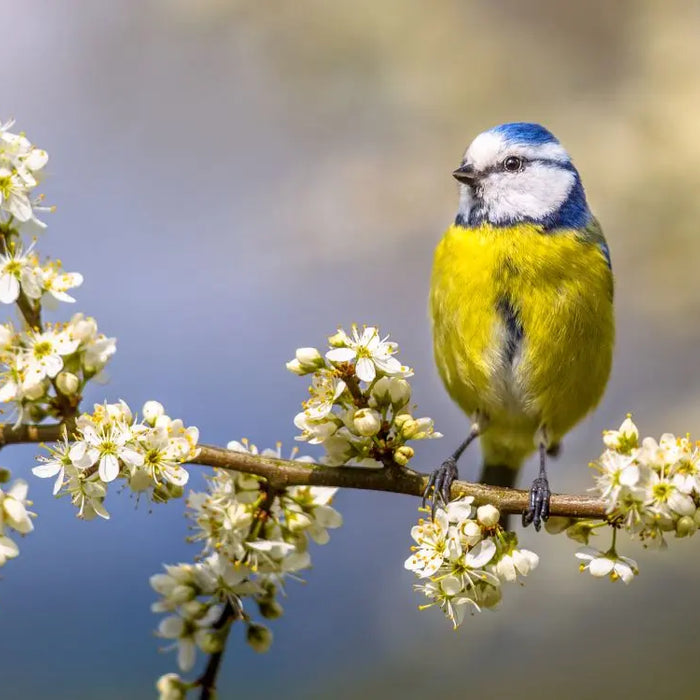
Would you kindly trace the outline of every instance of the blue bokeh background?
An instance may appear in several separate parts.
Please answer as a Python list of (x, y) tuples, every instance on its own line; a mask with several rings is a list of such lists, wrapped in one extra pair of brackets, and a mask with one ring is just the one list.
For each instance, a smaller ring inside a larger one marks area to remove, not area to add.
[[(613, 378), (602, 406), (570, 435), (552, 475), (555, 490), (583, 492), (591, 483), (586, 464), (601, 451), (600, 430), (617, 426), (629, 409), (645, 433), (698, 431), (700, 409), (697, 365), (700, 307), (698, 208), (700, 13), (684, 3), (620, 2), (567, 3), (511, 0), (264, 3), (241, 0), (3, 1), (3, 112), (50, 154), (47, 200), (58, 206), (38, 247), (86, 276), (75, 309), (97, 317), (101, 330), (120, 339), (107, 387), (94, 386), (86, 402), (125, 398), (134, 409), (151, 397), (162, 401), (170, 414), (200, 427), (203, 442), (221, 444), (244, 435), (261, 447), (293, 443), (292, 418), (306, 392), (305, 380), (287, 374), (283, 365), (299, 345), (321, 345), (338, 324), (377, 323), (402, 345), (402, 359), (415, 368), (414, 398), (447, 437), (420, 447), (414, 465), (427, 471), (464, 435), (465, 419), (448, 399), (433, 368), (425, 302), (433, 249), (456, 206), (456, 189), (449, 174), (474, 134), (500, 121), (536, 120), (552, 129), (575, 156), (591, 201), (608, 234), (617, 280), (618, 340)], [(417, 613), (412, 576), (403, 570), (417, 503), (407, 497), (346, 491), (335, 500), (346, 521), (327, 546), (315, 548), (307, 585), (291, 583), (271, 653), (257, 657), (234, 632), (222, 675), (221, 697), (364, 698), (589, 696), (624, 692), (642, 697), (693, 697), (697, 617), (698, 542), (682, 541), (665, 554), (627, 550), (641, 562), (642, 576), (627, 588), (579, 574), (569, 540), (525, 532), (521, 542), (541, 554), (541, 564), (525, 588), (507, 589), (500, 611), (468, 619), (456, 634), (436, 610)], [(39, 447), (6, 447), (1, 463), (29, 479), (37, 530), (20, 541), (21, 556), (3, 568), (0, 584), (0, 695), (4, 698), (149, 698), (158, 675), (175, 668), (174, 656), (159, 654), (148, 577), (166, 563), (193, 559), (181, 502), (153, 508), (113, 492), (108, 499), (111, 521), (82, 522), (29, 471)], [(464, 458), (462, 477), (476, 477), (477, 451)]]

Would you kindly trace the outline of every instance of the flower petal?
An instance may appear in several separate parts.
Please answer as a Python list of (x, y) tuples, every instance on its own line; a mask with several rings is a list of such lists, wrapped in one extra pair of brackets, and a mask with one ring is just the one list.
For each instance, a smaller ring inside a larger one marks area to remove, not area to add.
[(116, 479), (119, 473), (119, 463), (117, 457), (111, 454), (104, 454), (100, 460), (99, 465), (99, 476), (101, 480), (107, 483)]
[(613, 569), (615, 565), (614, 561), (606, 557), (600, 557), (592, 559), (589, 565), (589, 570), (592, 575), (598, 577), (603, 577), (609, 574)]
[(369, 383), (375, 379), (376, 375), (376, 370), (374, 362), (371, 359), (362, 357), (357, 362), (355, 371), (358, 378), (362, 381)]

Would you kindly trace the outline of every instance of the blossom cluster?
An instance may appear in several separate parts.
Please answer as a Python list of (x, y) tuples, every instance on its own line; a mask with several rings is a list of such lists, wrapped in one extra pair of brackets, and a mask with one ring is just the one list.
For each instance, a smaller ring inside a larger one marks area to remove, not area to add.
[(405, 568), (412, 571), (425, 582), (414, 586), (432, 602), (420, 606), (420, 610), (438, 605), (456, 628), (462, 623), (466, 610), (480, 611), (484, 608), (493, 608), (502, 598), (501, 584), (505, 582), (513, 582), (528, 575), (539, 563), (538, 555), (526, 549), (519, 549), (516, 533), (506, 531), (499, 525), (500, 513), (493, 505), (473, 506), (473, 497), (465, 497), (451, 502), (444, 508), (438, 508), (432, 519), (422, 519), (411, 529), (411, 535), (416, 544), (412, 547), (413, 553), (405, 562)]
[(91, 379), (99, 379), (104, 368), (116, 350), (116, 339), (107, 337), (99, 333), (95, 320), (80, 313), (74, 315), (68, 323), (60, 324), (45, 323), (43, 329), (16, 330), (9, 322), (0, 326), (0, 403), (13, 403), (18, 422), (39, 422), (49, 416), (60, 418), (60, 406), (56, 399), (57, 393), (77, 405), (86, 383)]
[(169, 418), (160, 402), (149, 401), (144, 404), (142, 420), (138, 421), (124, 400), (113, 404), (95, 404), (92, 414), (83, 414), (77, 419), (75, 432), (71, 440), (65, 433), (62, 441), (48, 448), (49, 456), (39, 457), (41, 464), (33, 468), (33, 474), (42, 478), (56, 477), (53, 490), (54, 495), (68, 495), (78, 510), (78, 517), (89, 520), (97, 516), (107, 519), (109, 515), (103, 504), (109, 484), (119, 478), (125, 482), (130, 490), (138, 494), (149, 493), (152, 500), (162, 502), (181, 496), (189, 475), (182, 464), (197, 457), (198, 428), (185, 427), (182, 420)]
[[(0, 488), (0, 567), (4, 565), (8, 559), (15, 558), (20, 553), (17, 544), (7, 534), (8, 529), (13, 530), (22, 536), (34, 530), (31, 518), (35, 515), (26, 508), (32, 504), (27, 500), (28, 486), (24, 480), (17, 479), (7, 491)], [(7, 471), (3, 470), (4, 474), (10, 476)]]
[(14, 241), (10, 235), (4, 241), (4, 250), (0, 255), (0, 303), (9, 304), (15, 303), (23, 293), (32, 302), (40, 300), (51, 308), (57, 307), (59, 302), (75, 303), (75, 299), (67, 292), (81, 285), (83, 281), (82, 275), (76, 272), (68, 273), (63, 271), (61, 261), (48, 261), (42, 265), (34, 251), (34, 243), (24, 250), (22, 244)]
[(442, 437), (434, 428), (430, 418), (414, 418), (410, 408), (411, 388), (406, 378), (412, 376), (413, 371), (395, 358), (399, 346), (380, 335), (378, 328), (353, 326), (350, 335), (341, 329), (329, 339), (330, 348), (323, 357), (316, 348), (299, 348), (294, 359), (287, 363), (287, 369), (298, 375), (312, 374), (310, 396), (303, 404), (303, 410), (296, 415), (293, 423), (302, 433), (295, 439), (322, 445), (326, 451), (322, 461), (329, 466), (340, 466), (350, 462), (354, 465), (375, 468), (391, 464), (405, 466), (414, 455), (414, 449), (405, 443), (412, 440)]
[[(666, 537), (672, 533), (678, 538), (692, 536), (700, 525), (700, 443), (691, 441), (689, 436), (678, 437), (669, 433), (663, 434), (658, 441), (650, 436), (640, 440), (639, 430), (628, 415), (618, 429), (604, 432), (603, 438), (606, 448), (598, 460), (591, 464), (595, 472), (595, 485), (591, 490), (606, 503), (607, 522), (553, 518), (546, 525), (550, 532), (566, 531), (568, 536), (586, 545), (575, 554), (582, 562), (580, 568), (597, 577), (608, 577), (614, 581), (630, 582), (639, 571), (636, 561), (618, 554), (616, 547), (617, 531), (623, 529), (646, 546), (667, 547)], [(591, 536), (608, 525), (613, 527), (611, 546), (606, 551), (588, 546)]]
[(607, 449), (593, 466), (597, 471), (595, 491), (606, 501), (608, 515), (614, 520), (620, 521), (624, 528), (648, 543), (665, 544), (664, 535), (672, 532), (678, 537), (690, 536), (696, 532), (700, 523), (700, 444), (691, 441), (689, 436), (679, 437), (669, 433), (663, 434), (658, 442), (650, 436), (639, 442), (639, 431), (629, 416), (616, 431), (606, 431), (604, 439)]
[(48, 209), (41, 205), (42, 197), (33, 194), (41, 178), (41, 172), (48, 161), (47, 152), (34, 146), (23, 133), (16, 134), (9, 130), (15, 123), (11, 120), (0, 125), (0, 226), (15, 226), (30, 223), (41, 228), (46, 227), (36, 216), (37, 212)]
[[(253, 601), (263, 619), (276, 619), (283, 611), (278, 599), (287, 577), (299, 578), (297, 573), (310, 566), (309, 539), (321, 545), (329, 541), (328, 530), (342, 525), (342, 517), (331, 505), (336, 488), (302, 486), (274, 489), (263, 478), (228, 470), (214, 470), (205, 492), (191, 492), (187, 498), (188, 513), (195, 531), (189, 539), (203, 543), (202, 560), (196, 563), (165, 566), (166, 571), (151, 578), (151, 585), (162, 597), (152, 608), (154, 612), (173, 613), (161, 621), (157, 633), (162, 637), (175, 640), (178, 651), (178, 664), (181, 670), (188, 671), (194, 666), (196, 647), (206, 654), (221, 650), (231, 622), (238, 620), (245, 624), (247, 641), (255, 651), (265, 652), (272, 642), (272, 633), (263, 623), (254, 620), (245, 599)], [(244, 440), (229, 442), (228, 449), (258, 455), (258, 449)], [(159, 684), (169, 687), (183, 683), (171, 674), (164, 680), (160, 678)], [(266, 449), (260, 454), (280, 458), (281, 449), (279, 445), (276, 450)], [(228, 622), (222, 625), (222, 613)], [(298, 461), (311, 461), (306, 456)]]

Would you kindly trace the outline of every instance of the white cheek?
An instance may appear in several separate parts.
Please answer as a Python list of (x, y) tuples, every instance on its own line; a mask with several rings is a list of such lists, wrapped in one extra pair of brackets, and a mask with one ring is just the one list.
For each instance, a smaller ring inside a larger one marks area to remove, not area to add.
[(496, 173), (486, 178), (483, 184), (483, 202), (489, 220), (495, 223), (499, 223), (521, 218), (541, 219), (553, 213), (565, 202), (575, 183), (575, 175), (570, 171), (537, 163), (533, 163), (520, 173)]
[(469, 215), (474, 203), (474, 199), (471, 188), (466, 185), (462, 184), (460, 186), (460, 195), (458, 211), (458, 215), (462, 217), (465, 222), (469, 220)]

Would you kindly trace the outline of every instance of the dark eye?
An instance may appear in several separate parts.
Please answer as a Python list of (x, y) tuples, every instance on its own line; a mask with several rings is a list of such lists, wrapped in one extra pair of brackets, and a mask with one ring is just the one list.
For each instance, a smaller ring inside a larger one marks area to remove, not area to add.
[(517, 172), (522, 168), (523, 164), (523, 160), (516, 156), (508, 156), (503, 162), (503, 169), (509, 172)]

